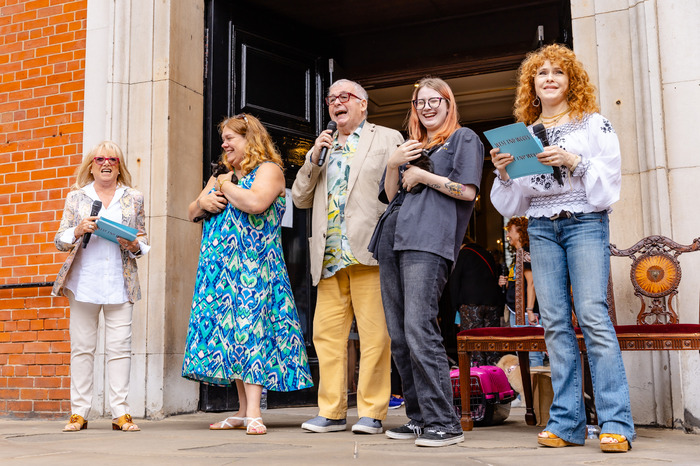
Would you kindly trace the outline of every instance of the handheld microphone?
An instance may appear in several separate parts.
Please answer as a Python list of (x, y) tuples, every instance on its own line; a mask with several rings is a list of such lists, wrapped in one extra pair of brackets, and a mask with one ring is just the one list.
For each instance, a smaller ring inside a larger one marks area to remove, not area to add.
[[(550, 145), (548, 139), (545, 128), (543, 124), (540, 123), (533, 126), (533, 131), (535, 135), (541, 142), (544, 147), (548, 146)], [(559, 184), (559, 185), (563, 185), (563, 181), (560, 167), (553, 167), (553, 175), (555, 179)]]
[[(499, 266), (500, 271), (499, 271), (501, 276), (505, 276), (507, 279), (508, 275), (508, 271), (507, 267), (504, 263), (500, 263)], [(501, 288), (503, 290), (501, 291), (505, 293), (506, 289), (506, 285), (502, 285)]]
[[(92, 205), (91, 213), (90, 216), (92, 217), (97, 216), (102, 206), (102, 202), (98, 200), (95, 200)], [(90, 232), (83, 234), (82, 248), (86, 248), (91, 236)]]
[[(329, 148), (324, 146), (321, 150), (319, 157), (318, 164), (318, 166), (322, 166), (325, 162), (326, 157), (327, 155), (328, 149)], [(326, 129), (332, 131), (330, 132), (335, 132), (337, 128), (337, 124), (336, 122), (331, 120), (328, 124)]]

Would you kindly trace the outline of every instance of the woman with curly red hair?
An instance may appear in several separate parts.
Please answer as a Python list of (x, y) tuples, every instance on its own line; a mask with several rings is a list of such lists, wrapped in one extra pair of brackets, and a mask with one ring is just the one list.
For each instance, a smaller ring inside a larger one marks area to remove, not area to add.
[[(529, 252), (529, 238), (527, 232), (528, 221), (526, 217), (512, 217), (505, 226), (506, 238), (513, 253), (521, 248)], [(526, 303), (527, 321), (530, 325), (534, 325), (538, 323), (538, 318), (535, 309), (536, 298), (532, 272), (529, 264), (526, 264), (523, 272), (526, 286)], [(514, 287), (514, 278), (516, 272), (512, 264), (508, 278), (502, 276), (499, 280), (499, 285), (503, 286), (507, 285), (506, 294), (506, 303), (510, 312), (510, 325), (515, 326)]]
[[(529, 252), (530, 245), (527, 231), (528, 221), (526, 217), (512, 217), (507, 223), (505, 228), (506, 232), (506, 239), (508, 240), (510, 249), (514, 253), (521, 248)], [(524, 270), (522, 271), (525, 281), (525, 295), (527, 324), (532, 325), (539, 325), (539, 312), (537, 303), (533, 277), (530, 263), (524, 263)], [(505, 301), (509, 314), (510, 327), (515, 327), (515, 275), (522, 272), (515, 269), (515, 261), (512, 262), (508, 276), (499, 276), (499, 286), (506, 286), (506, 292)], [(529, 352), (530, 367), (536, 367), (544, 365), (544, 352), (534, 352)]]
[(528, 230), (533, 274), (551, 367), (554, 397), (547, 426), (537, 437), (541, 445), (552, 447), (583, 445), (586, 438), (586, 419), (582, 388), (582, 367), (571, 315), (572, 308), (568, 290), (571, 285), (576, 315), (587, 346), (599, 423), (601, 427), (600, 448), (604, 451), (628, 451), (635, 435), (624, 365), (613, 326), (608, 315), (607, 286), (609, 271), (609, 235), (608, 216), (612, 204), (620, 198), (621, 158), (619, 142), (610, 122), (598, 112), (594, 89), (585, 70), (572, 51), (562, 45), (550, 45), (528, 55), (519, 69), (515, 117), (527, 125), (544, 124), (549, 144), (537, 157), (543, 164), (559, 168), (561, 176), (556, 181), (552, 173), (511, 179), (505, 168), (514, 158), (496, 148), (490, 151), (497, 173), (490, 197), (494, 205), (503, 216), (526, 215), (529, 220)]

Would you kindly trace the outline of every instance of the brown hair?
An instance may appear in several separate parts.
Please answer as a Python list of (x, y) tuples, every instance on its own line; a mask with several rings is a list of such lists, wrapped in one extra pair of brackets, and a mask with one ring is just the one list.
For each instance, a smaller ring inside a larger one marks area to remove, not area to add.
[(518, 84), (514, 109), (514, 115), (517, 120), (529, 125), (539, 118), (541, 111), (541, 106), (534, 106), (533, 102), (537, 97), (534, 86), (534, 79), (538, 69), (548, 60), (554, 65), (559, 66), (566, 74), (569, 80), (569, 88), (567, 94), (568, 104), (571, 110), (570, 118), (579, 119), (586, 113), (598, 112), (599, 108), (596, 101), (595, 88), (590, 81), (589, 77), (582, 64), (576, 57), (573, 51), (566, 47), (558, 44), (552, 44), (530, 53), (526, 57), (519, 68), (517, 76)]
[[(417, 83), (412, 95), (410, 113), (408, 119), (409, 138), (422, 142), (426, 148), (442, 144), (460, 127), (459, 118), (454, 95), (448, 84), (442, 79), (435, 77), (425, 77)], [(428, 87), (435, 90), (443, 97), (448, 108), (447, 116), (442, 126), (434, 136), (432, 140), (428, 141), (427, 130), (420, 121), (417, 111), (412, 103), (416, 99), (418, 92), (424, 87)]]
[[(221, 135), (226, 128), (246, 138), (245, 153), (241, 166), (244, 175), (248, 173), (257, 166), (266, 161), (272, 161), (283, 169), (283, 164), (281, 156), (274, 144), (268, 132), (262, 124), (259, 119), (249, 114), (242, 114), (232, 117), (228, 117), (221, 122), (218, 127), (219, 132)], [(221, 156), (222, 163), (232, 170), (232, 168), (226, 159), (226, 154), (224, 151)]]
[(121, 150), (117, 144), (111, 141), (103, 141), (91, 149), (87, 155), (83, 159), (76, 171), (76, 182), (71, 188), (73, 191), (79, 189), (94, 181), (94, 176), (92, 175), (91, 168), (94, 157), (98, 156), (113, 157), (118, 157), (119, 161), (117, 165), (119, 172), (117, 179), (117, 183), (128, 187), (132, 187), (132, 182), (130, 173), (127, 169), (125, 159)]
[(527, 232), (528, 222), (527, 217), (511, 217), (507, 223), (505, 229), (509, 231), (512, 226), (514, 226), (520, 237), (521, 247), (525, 249), (529, 249), (529, 237)]

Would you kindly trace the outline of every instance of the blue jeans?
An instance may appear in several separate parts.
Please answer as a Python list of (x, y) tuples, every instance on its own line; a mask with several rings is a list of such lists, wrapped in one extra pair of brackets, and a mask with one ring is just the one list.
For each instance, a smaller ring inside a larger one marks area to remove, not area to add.
[[(528, 353), (530, 367), (536, 367), (544, 365), (544, 352), (536, 352), (532, 351)], [(515, 320), (516, 318), (515, 313), (509, 311), (510, 319), (510, 327), (517, 327)], [(524, 328), (530, 325), (524, 325)]]
[(390, 338), (392, 355), (401, 378), (407, 416), (416, 423), (425, 427), (433, 427), (452, 433), (462, 433), (461, 425), (453, 407), (453, 397), (447, 357), (437, 319), (439, 298), (447, 281), (450, 263), (439, 255), (420, 251), (394, 251), (393, 244), (398, 210), (386, 218), (379, 243), (378, 253), (382, 299)]
[(582, 388), (583, 380), (580, 356), (571, 317), (572, 313), (569, 286), (571, 282), (576, 315), (584, 337), (590, 364), (597, 414), (601, 432), (625, 435), (630, 442), (636, 438), (630, 404), (629, 390), (620, 349), (608, 311), (606, 299), (609, 273), (609, 237), (608, 216), (606, 212), (596, 212), (553, 220), (546, 218), (530, 218), (528, 230), (530, 241), (533, 274), (550, 361), (554, 396), (546, 429), (568, 442), (583, 444), (586, 437), (586, 418)]

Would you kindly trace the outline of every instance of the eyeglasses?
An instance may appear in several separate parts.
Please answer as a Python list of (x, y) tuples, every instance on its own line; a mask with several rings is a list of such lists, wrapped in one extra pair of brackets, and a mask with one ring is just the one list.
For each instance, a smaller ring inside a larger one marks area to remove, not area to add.
[(246, 114), (242, 113), (240, 114), (238, 114), (233, 117), (235, 119), (243, 119), (247, 125), (248, 121)]
[(422, 99), (413, 100), (412, 103), (417, 110), (423, 110), (427, 104), (428, 108), (431, 109), (438, 108), (443, 100), (446, 100), (441, 97), (433, 97), (426, 100)]
[(329, 106), (334, 104), (337, 100), (341, 103), (347, 103), (351, 97), (355, 98), (359, 100), (363, 100), (363, 99), (349, 92), (342, 92), (336, 96), (337, 95), (330, 95), (325, 98), (325, 101)]
[(101, 165), (102, 165), (107, 161), (112, 165), (118, 164), (120, 158), (116, 157), (106, 157), (98, 156), (93, 158), (93, 160), (96, 164)]

